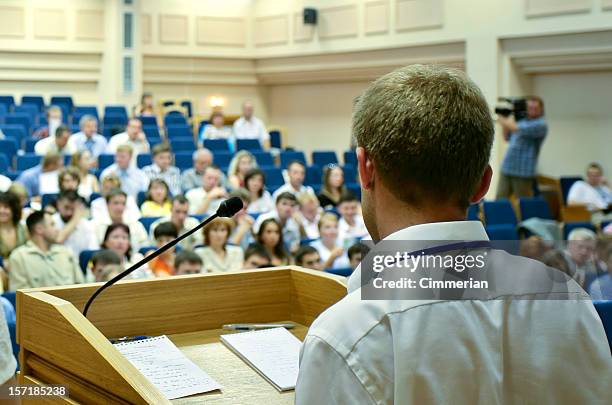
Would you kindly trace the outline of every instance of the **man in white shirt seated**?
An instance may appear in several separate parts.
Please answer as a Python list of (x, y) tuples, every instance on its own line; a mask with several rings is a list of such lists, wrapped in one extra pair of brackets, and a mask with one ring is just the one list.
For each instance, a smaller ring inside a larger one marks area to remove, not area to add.
[(234, 122), (233, 129), (234, 135), (236, 139), (259, 139), (263, 149), (270, 149), (270, 136), (265, 127), (262, 121), (253, 115), (254, 109), (252, 102), (248, 101), (245, 101), (242, 106), (243, 114), (239, 119)]
[(609, 185), (603, 174), (603, 168), (597, 163), (592, 163), (587, 167), (586, 177), (586, 181), (581, 180), (574, 183), (569, 190), (567, 200), (567, 205), (585, 205), (589, 210), (593, 212), (592, 218), (592, 222), (598, 224), (603, 221), (612, 219), (612, 190)]
[(134, 117), (129, 119), (126, 130), (111, 137), (108, 144), (106, 153), (115, 154), (119, 145), (127, 144), (131, 146), (133, 151), (132, 161), (132, 165), (136, 167), (137, 161), (137, 156), (140, 154), (148, 154), (150, 151), (150, 146), (145, 134), (142, 130), (142, 121), (138, 118)]
[(220, 185), (222, 173), (220, 169), (214, 165), (209, 165), (204, 171), (202, 178), (202, 186), (188, 191), (185, 196), (189, 202), (189, 213), (193, 215), (204, 214), (211, 214), (215, 213), (221, 203), (227, 196), (227, 190)]
[(86, 210), (79, 195), (74, 191), (65, 191), (60, 193), (56, 201), (57, 212), (52, 216), (56, 226), (59, 230), (57, 243), (62, 244), (71, 250), (78, 261), (81, 252), (85, 250), (94, 250), (99, 249), (99, 245), (96, 239), (95, 230), (86, 218)]
[(80, 132), (72, 135), (69, 140), (69, 146), (79, 151), (88, 150), (96, 160), (100, 154), (104, 153), (107, 147), (107, 141), (105, 137), (98, 133), (98, 121), (94, 116), (88, 115), (84, 115), (79, 122)]
[[(459, 70), (441, 66), (412, 65), (390, 73), (373, 82), (359, 98), (353, 109), (353, 128), (362, 192), (363, 215), (370, 234), (377, 244), (348, 280), (348, 295), (320, 315), (311, 326), (301, 348), (299, 374), (295, 394), (295, 404), (402, 404), (545, 403), (558, 404), (607, 403), (612, 379), (612, 359), (603, 325), (588, 296), (571, 278), (538, 262), (492, 249), (482, 223), (466, 220), (468, 204), (480, 201), (489, 189), (492, 171), (488, 164), (494, 133), (490, 108), (478, 87)], [(439, 257), (450, 250), (452, 265), (435, 267), (427, 274), (427, 265), (403, 266), (403, 261), (387, 254), (395, 240), (409, 259)], [(465, 282), (459, 254), (467, 261), (466, 254), (478, 252), (487, 267), (472, 266), (464, 273), (490, 281), (486, 289)], [(419, 290), (399, 283), (377, 288), (399, 276), (426, 283)], [(426, 276), (431, 275), (441, 286), (428, 287)]]
[(362, 216), (359, 209), (359, 200), (352, 193), (345, 193), (340, 199), (337, 208), (341, 217), (338, 224), (338, 239), (340, 244), (345, 248), (352, 246), (357, 241), (369, 235)]
[[(90, 203), (90, 212), (92, 220), (106, 222), (110, 222), (106, 200), (106, 196), (114, 189), (121, 189), (121, 181), (117, 175), (113, 174), (110, 174), (106, 176), (101, 176), (101, 192), (102, 196), (95, 199)], [(126, 206), (124, 213), (124, 222), (131, 220), (136, 220), (141, 217), (141, 213), (135, 198), (128, 195)]]
[(121, 180), (121, 188), (129, 196), (130, 196), (136, 199), (139, 193), (147, 190), (149, 183), (149, 179), (143, 171), (131, 163), (134, 152), (132, 146), (129, 144), (122, 144), (117, 147), (115, 155), (115, 163), (111, 165), (102, 171), (101, 177), (104, 178), (112, 174), (116, 175)]
[(35, 144), (34, 149), (35, 154), (43, 156), (50, 152), (58, 153), (64, 155), (71, 155), (76, 152), (76, 150), (73, 145), (68, 142), (70, 137), (70, 129), (64, 125), (60, 125), (57, 129), (54, 136), (47, 137), (40, 140)]
[(272, 197), (275, 201), (279, 195), (285, 192), (289, 192), (299, 199), (302, 194), (308, 193), (315, 195), (314, 191), (311, 186), (306, 186), (303, 184), (305, 179), (306, 169), (305, 165), (300, 161), (295, 160), (290, 163), (287, 168), (287, 175), (289, 179), (289, 182), (285, 184), (275, 191)]
[[(149, 237), (152, 242), (154, 240), (153, 233), (156, 227), (160, 224), (166, 222), (170, 222), (174, 224), (178, 230), (180, 236), (198, 225), (201, 222), (196, 218), (188, 216), (189, 208), (189, 202), (184, 195), (179, 195), (172, 198), (172, 203), (171, 214), (168, 216), (162, 217), (151, 224), (150, 228)], [(202, 232), (196, 232), (179, 243), (180, 246), (184, 249), (193, 249), (194, 245), (202, 244)]]
[(169, 188), (172, 195), (177, 195), (181, 193), (181, 179), (180, 170), (176, 167), (172, 165), (173, 156), (170, 147), (166, 144), (158, 144), (152, 149), (153, 160), (153, 164), (144, 167), (142, 170), (150, 180), (160, 178), (165, 181)]

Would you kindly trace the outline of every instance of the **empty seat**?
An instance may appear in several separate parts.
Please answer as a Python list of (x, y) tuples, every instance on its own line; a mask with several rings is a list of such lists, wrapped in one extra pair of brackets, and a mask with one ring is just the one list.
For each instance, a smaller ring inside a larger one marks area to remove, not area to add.
[(281, 151), (280, 156), (281, 168), (285, 169), (291, 162), (295, 161), (299, 161), (306, 165), (306, 159), (304, 153), (301, 151)]
[(155, 125), (156, 126), (148, 125), (143, 125), (143, 131), (147, 137), (147, 138), (156, 137), (160, 137), (160, 135), (159, 128)]
[(583, 178), (578, 176), (563, 176), (559, 179), (562, 198), (562, 203), (567, 206), (567, 199), (569, 191), (572, 185), (577, 181), (583, 180)]
[(338, 159), (335, 151), (313, 151), (312, 156), (312, 160), (313, 164), (320, 166), (318, 167), (323, 167), (332, 164), (338, 164)]
[(487, 225), (508, 224), (513, 225), (517, 225), (516, 215), (509, 200), (503, 199), (495, 201), (485, 201), (483, 204), (484, 214), (484, 218)]
[(570, 222), (563, 224), (563, 236), (564, 240), (568, 239), (570, 233), (575, 229), (581, 228), (585, 228), (590, 230), (594, 232), (596, 232), (596, 228), (595, 227), (592, 223), (588, 222)]
[(273, 149), (274, 148), (282, 149), (282, 139), (281, 132), (277, 130), (274, 130), (269, 132), (270, 138), (270, 145)]
[(128, 115), (126, 107), (121, 105), (106, 105), (104, 109), (104, 118), (108, 115), (113, 115), (122, 116), (126, 118), (128, 117)]
[(69, 113), (70, 112), (74, 109), (74, 104), (71, 96), (52, 96), (50, 101), (50, 105), (59, 105), (57, 106), (63, 105), (67, 107)]
[(208, 149), (213, 152), (222, 151), (230, 151), (230, 146), (227, 140), (225, 139), (205, 139), (203, 142), (204, 147)]
[(216, 151), (218, 152), (213, 153), (213, 160), (214, 164), (222, 168), (227, 167), (228, 167), (234, 155), (233, 153), (228, 151), (226, 152), (220, 151)]
[(33, 123), (40, 112), (38, 106), (34, 104), (20, 104), (22, 105), (14, 106), (14, 113), (26, 113), (30, 115), (31, 119)]
[(152, 164), (152, 158), (150, 154), (138, 154), (137, 157), (137, 165), (140, 169), (144, 167)]
[(487, 234), (491, 240), (497, 240), (495, 241), (506, 240), (518, 240), (518, 233), (515, 226), (510, 224), (499, 224), (495, 225), (487, 225), (486, 230)]
[(187, 121), (185, 117), (182, 114), (173, 112), (171, 113), (170, 113), (164, 117), (164, 124), (166, 127), (170, 125), (187, 125)]
[(185, 151), (179, 151), (175, 153), (175, 166), (179, 168), (181, 171), (186, 170), (192, 167), (193, 165), (193, 152)]
[(23, 139), (27, 138), (27, 132), (22, 125), (10, 124), (6, 124), (4, 125), (0, 125), (0, 129), (7, 138), (11, 138), (17, 141), (17, 145), (21, 145)]
[(319, 166), (311, 165), (306, 167), (306, 174), (304, 184), (312, 187), (321, 185), (322, 179), (322, 172)]
[(6, 139), (0, 140), (0, 153), (4, 153), (8, 159), (10, 166), (13, 159), (16, 154), (18, 149), (18, 145), (16, 140), (12, 138), (8, 138)]
[(350, 164), (357, 168), (357, 159), (355, 150), (348, 150), (344, 152), (343, 157), (345, 165)]
[(7, 109), (7, 111), (11, 111), (13, 106), (15, 105), (15, 101), (13, 96), (11, 95), (0, 95), (0, 104), (2, 104), (6, 105)]
[(19, 125), (23, 127), (25, 132), (29, 134), (31, 130), (33, 123), (33, 118), (27, 113), (11, 113), (5, 117), (5, 121), (6, 125)]
[(24, 144), (25, 142), (24, 148), (26, 153), (34, 153), (35, 144), (40, 140), (36, 138), (26, 138)]
[(190, 126), (186, 124), (171, 124), (173, 125), (168, 125), (166, 129), (166, 133), (168, 138), (181, 137), (193, 137), (192, 131)]
[(189, 137), (178, 137), (174, 138), (170, 138), (170, 143), (171, 147), (174, 152), (183, 151), (195, 151), (196, 147), (193, 138)]
[(16, 169), (19, 171), (23, 171), (36, 166), (41, 162), (42, 156), (36, 155), (32, 153), (27, 153), (23, 155), (17, 156), (16, 163)]
[(141, 117), (137, 117), (141, 120), (143, 127), (146, 126), (153, 126), (158, 127), (157, 118), (158, 117), (152, 116), (139, 116)]
[(255, 151), (262, 150), (261, 142), (257, 139), (237, 139), (236, 142), (236, 150), (242, 150)]
[(44, 99), (42, 96), (38, 95), (24, 95), (21, 99), (21, 104), (33, 104), (37, 106), (39, 112), (44, 112), (45, 110), (45, 104)]
[(266, 178), (266, 186), (274, 187), (283, 185), (285, 182), (280, 168), (271, 167), (263, 168)]
[(519, 199), (519, 204), (521, 216), (521, 220), (526, 220), (530, 218), (537, 218), (548, 219), (552, 220), (553, 217), (548, 204), (547, 201), (540, 197), (534, 197), (532, 198), (523, 198)]
[(264, 151), (253, 151), (252, 153), (254, 156), (258, 165), (262, 167), (271, 166), (275, 166), (273, 157), (272, 156), (270, 152)]

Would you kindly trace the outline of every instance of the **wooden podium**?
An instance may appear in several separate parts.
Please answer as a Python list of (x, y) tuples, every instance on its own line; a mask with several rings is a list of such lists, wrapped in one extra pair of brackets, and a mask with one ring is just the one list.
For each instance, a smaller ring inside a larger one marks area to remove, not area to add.
[[(86, 301), (100, 284), (19, 290), (17, 294), (17, 339), (20, 345), (20, 384), (63, 384), (69, 386), (70, 395), (63, 403), (143, 403), (272, 404), (293, 403), (294, 391), (280, 393), (220, 342), (219, 335), (232, 332), (220, 330), (224, 323), (264, 323), (293, 321), (299, 326), (291, 331), (302, 340), (310, 324), (323, 311), (341, 299), (347, 293), (342, 278), (325, 273), (289, 266), (280, 268), (220, 274), (180, 276), (141, 281), (123, 281), (104, 291), (91, 306), (87, 319), (81, 313)], [(143, 335), (156, 336), (166, 334), (183, 353), (224, 387), (221, 391), (168, 401), (152, 384), (113, 347), (108, 338)]]

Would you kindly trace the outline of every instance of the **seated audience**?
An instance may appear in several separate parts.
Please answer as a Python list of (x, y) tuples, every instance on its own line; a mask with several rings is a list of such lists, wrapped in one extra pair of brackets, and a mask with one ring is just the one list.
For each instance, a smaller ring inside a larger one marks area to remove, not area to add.
[(350, 268), (355, 269), (358, 267), (367, 254), (369, 250), (364, 244), (358, 242), (353, 245), (348, 249), (347, 253), (349, 260)]
[[(101, 245), (101, 249), (109, 249), (116, 253), (120, 258), (123, 269), (127, 269), (142, 259), (143, 257), (140, 253), (132, 251), (130, 232), (130, 228), (126, 225), (122, 223), (114, 223), (108, 226), (104, 234), (103, 241)], [(134, 279), (152, 278), (154, 276), (147, 264), (145, 264), (127, 276), (127, 278)]]
[(295, 264), (302, 267), (320, 271), (323, 270), (323, 264), (319, 252), (315, 248), (311, 246), (306, 245), (300, 247), (295, 254)]
[(244, 262), (243, 269), (245, 270), (272, 267), (270, 254), (268, 252), (265, 247), (257, 243), (252, 243), (254, 244), (249, 245), (244, 254)]
[(335, 208), (339, 202), (342, 195), (348, 192), (344, 184), (344, 173), (342, 167), (335, 165), (330, 165), (324, 169), (321, 193), (318, 196), (320, 204), (324, 209)]
[(101, 177), (104, 178), (112, 174), (116, 175), (121, 181), (121, 189), (129, 196), (136, 198), (140, 192), (145, 191), (149, 185), (149, 179), (146, 174), (135, 165), (131, 164), (133, 152), (132, 146), (128, 144), (122, 144), (117, 147), (115, 153), (115, 163), (111, 165), (102, 171)]
[(106, 153), (114, 154), (120, 145), (129, 145), (132, 149), (133, 152), (131, 162), (132, 166), (136, 167), (137, 163), (137, 156), (140, 154), (148, 154), (150, 151), (150, 146), (145, 134), (142, 130), (142, 121), (138, 118), (134, 117), (129, 119), (126, 130), (111, 137), (108, 143)]
[[(90, 208), (92, 220), (109, 222), (108, 209), (106, 201), (106, 197), (113, 189), (121, 189), (121, 181), (116, 175), (112, 174), (102, 178), (102, 185), (101, 196), (91, 201)], [(140, 211), (134, 197), (128, 195), (127, 199), (126, 208), (124, 214), (124, 222), (127, 222), (131, 220), (138, 220), (141, 216)]]
[(43, 157), (42, 162), (38, 165), (23, 171), (15, 181), (25, 186), (30, 198), (41, 196), (42, 194), (55, 193), (59, 192), (58, 185), (58, 181), (57, 177), (59, 169), (63, 168), (63, 157), (57, 153), (51, 152)]
[(360, 212), (360, 202), (354, 195), (347, 191), (340, 199), (337, 206), (338, 212), (341, 216), (338, 225), (338, 236), (339, 242), (345, 247), (351, 246), (357, 241), (369, 235), (362, 216)]
[(235, 214), (232, 218), (234, 225), (234, 230), (230, 237), (229, 242), (240, 247), (244, 250), (255, 241), (252, 232), (252, 227), (255, 221), (253, 217), (247, 213), (248, 201), (248, 192), (244, 189), (236, 189), (229, 194), (227, 198), (240, 197), (243, 203), (243, 208)]
[(605, 262), (605, 266), (607, 269), (607, 273), (599, 276), (592, 282), (589, 288), (589, 293), (593, 300), (612, 300), (612, 246), (609, 245), (607, 251), (602, 258)]
[(217, 111), (212, 113), (209, 119), (209, 123), (204, 126), (201, 130), (199, 136), (199, 140), (201, 144), (205, 139), (224, 139), (228, 140), (228, 144), (230, 145), (230, 149), (233, 149), (233, 145), (230, 141), (232, 137), (231, 130), (225, 126), (224, 121), (224, 115), (221, 111)]
[(202, 178), (205, 169), (209, 166), (213, 164), (213, 155), (211, 151), (205, 148), (197, 149), (193, 154), (193, 167), (184, 171), (181, 176), (181, 187), (184, 192), (201, 186)]
[(277, 189), (273, 195), (274, 201), (281, 194), (285, 192), (291, 193), (299, 199), (301, 195), (308, 194), (316, 195), (311, 186), (305, 186), (304, 183), (306, 172), (306, 166), (300, 161), (296, 160), (289, 163), (287, 170), (287, 175), (289, 182)]
[(169, 189), (166, 183), (161, 179), (154, 179), (150, 182), (148, 190), (145, 196), (145, 200), (141, 207), (141, 212), (143, 217), (157, 217), (170, 215), (171, 209), (172, 208), (171, 197), (169, 194)]
[(547, 251), (551, 249), (550, 244), (545, 241), (541, 236), (532, 235), (525, 239), (520, 241), (519, 256), (530, 258), (536, 260), (541, 260), (541, 259)]
[(202, 260), (199, 255), (194, 252), (190, 250), (184, 250), (176, 254), (174, 264), (175, 274), (178, 275), (199, 274), (202, 273), (202, 268), (203, 264)]
[(176, 195), (180, 194), (181, 190), (180, 170), (176, 167), (172, 165), (172, 155), (170, 147), (165, 144), (158, 144), (152, 149), (153, 160), (153, 164), (143, 168), (143, 171), (150, 180), (157, 178), (163, 179), (166, 183), (171, 191), (172, 195)]
[(275, 219), (282, 227), (283, 238), (286, 248), (288, 248), (290, 252), (297, 250), (301, 237), (300, 225), (295, 218), (297, 218), (296, 210), (297, 200), (293, 194), (287, 192), (279, 195), (276, 200), (275, 210), (269, 212), (261, 215), (257, 219), (253, 227), (253, 232), (258, 234), (261, 224), (268, 219)]
[(556, 249), (551, 249), (542, 255), (540, 261), (547, 266), (551, 267), (560, 271), (564, 273), (571, 278), (574, 274), (570, 267), (566, 258), (564, 252)]
[(248, 191), (249, 197), (249, 201), (247, 211), (249, 213), (265, 213), (274, 209), (274, 202), (269, 192), (265, 188), (265, 173), (259, 169), (252, 169), (245, 175), (244, 182), (244, 188)]
[(74, 153), (71, 158), (70, 166), (77, 168), (80, 175), (80, 182), (78, 192), (83, 198), (89, 199), (92, 193), (100, 193), (100, 185), (97, 178), (90, 171), (95, 167), (96, 163), (95, 159), (93, 159), (91, 153), (87, 150)]
[[(163, 217), (157, 220), (151, 224), (150, 229), (151, 240), (154, 240), (154, 231), (159, 224), (166, 222), (172, 222), (178, 230), (178, 234), (179, 236), (196, 227), (201, 222), (196, 218), (188, 216), (189, 208), (189, 201), (182, 195), (176, 195), (172, 200), (170, 214)], [(194, 246), (202, 243), (202, 237), (200, 232), (196, 232), (183, 240), (178, 244), (183, 249), (193, 249)]]
[(260, 225), (257, 234), (257, 243), (263, 246), (270, 256), (270, 262), (272, 266), (290, 265), (290, 256), (286, 249), (283, 239), (282, 227), (276, 218), (267, 218)]
[(320, 206), (318, 198), (312, 193), (302, 193), (298, 199), (300, 209), (295, 218), (303, 231), (303, 236), (308, 239), (317, 239), (320, 237), (318, 227), (318, 223), (323, 212)]
[(79, 122), (80, 132), (72, 135), (69, 140), (69, 146), (80, 152), (87, 150), (90, 152), (92, 157), (96, 160), (100, 154), (104, 153), (107, 147), (107, 142), (106, 138), (98, 133), (98, 121), (93, 115), (84, 115)]
[(589, 210), (593, 212), (591, 222), (598, 224), (605, 220), (612, 220), (612, 190), (603, 175), (603, 168), (597, 163), (592, 163), (587, 167), (586, 177), (586, 181), (581, 180), (574, 183), (571, 187), (568, 193), (567, 200), (567, 205), (585, 205)]
[(6, 260), (16, 248), (26, 243), (28, 239), (26, 227), (21, 221), (22, 215), (22, 206), (18, 197), (13, 192), (0, 192), (0, 256)]
[(137, 106), (134, 107), (134, 116), (153, 116), (158, 118), (158, 126), (162, 126), (164, 122), (160, 120), (161, 115), (156, 107), (154, 102), (152, 93), (146, 92), (142, 94), (140, 102)]
[(236, 139), (258, 139), (263, 149), (269, 149), (270, 145), (270, 136), (262, 121), (253, 115), (254, 109), (252, 102), (248, 101), (245, 101), (242, 106), (242, 116), (233, 123), (233, 132)]
[(231, 219), (227, 218), (217, 218), (203, 228), (203, 234), (205, 247), (196, 248), (195, 251), (202, 259), (203, 263), (203, 273), (220, 272), (236, 271), (241, 269), (243, 265), (243, 252), (241, 248), (237, 246), (228, 245), (228, 240), (232, 231), (233, 223)]
[(12, 252), (9, 259), (9, 288), (13, 290), (83, 283), (85, 279), (77, 259), (73, 255), (66, 247), (55, 243), (58, 231), (51, 216), (41, 211), (31, 213), (26, 222), (29, 234), (29, 241)]
[(104, 269), (108, 267), (108, 266), (117, 265), (121, 266), (121, 258), (113, 251), (109, 249), (103, 249), (105, 250), (100, 250), (93, 254), (88, 265), (89, 268), (96, 282), (107, 281), (103, 280), (104, 276)]
[[(169, 276), (174, 274), (175, 247), (172, 247), (149, 262), (148, 265), (155, 275), (156, 276)], [(154, 237), (157, 249), (162, 247), (162, 246), (178, 237), (178, 231), (175, 225), (170, 222), (164, 222), (155, 228), (154, 233)]]
[(50, 152), (57, 153), (63, 155), (70, 155), (75, 152), (74, 145), (69, 143), (70, 134), (70, 129), (64, 125), (60, 125), (56, 130), (54, 136), (46, 137), (38, 141), (34, 146), (34, 150), (35, 154), (43, 156)]
[(68, 191), (73, 191), (78, 194), (78, 190), (80, 183), (80, 175), (77, 169), (71, 166), (69, 166), (60, 170), (58, 176), (58, 185), (60, 193)]
[(46, 115), (47, 121), (47, 125), (42, 127), (38, 129), (33, 133), (32, 137), (40, 139), (51, 137), (56, 133), (57, 128), (62, 125), (62, 118), (63, 114), (61, 108), (55, 105), (51, 105), (47, 110)]
[(252, 169), (256, 169), (258, 166), (255, 157), (248, 150), (241, 150), (232, 158), (228, 170), (228, 180), (230, 189), (235, 189), (244, 187), (244, 180), (247, 173)]
[(190, 206), (190, 214), (210, 214), (215, 213), (221, 203), (227, 196), (227, 191), (220, 185), (221, 175), (221, 170), (213, 164), (205, 169), (204, 174), (201, 180), (201, 186), (197, 188), (188, 191), (184, 196), (189, 200)]
[(12, 183), (12, 180), (9, 178), (1, 174), (0, 175), (0, 192), (6, 192), (10, 187)]
[(324, 213), (319, 222), (319, 227), (320, 239), (313, 242), (311, 244), (319, 253), (323, 262), (323, 269), (332, 268), (346, 268), (350, 266), (350, 264), (344, 248), (338, 244), (338, 219), (336, 215), (331, 213)]
[(59, 230), (56, 242), (63, 245), (71, 250), (77, 261), (81, 252), (85, 250), (94, 250), (100, 247), (95, 235), (95, 230), (90, 222), (86, 218), (86, 209), (76, 191), (64, 191), (60, 193), (56, 201), (57, 212), (52, 217), (56, 227)]
[(595, 260), (596, 234), (591, 230), (584, 228), (578, 228), (571, 231), (568, 237), (567, 245), (564, 254), (566, 260), (569, 266), (572, 278), (585, 289), (588, 289), (588, 285), (597, 275), (597, 268), (595, 264)]

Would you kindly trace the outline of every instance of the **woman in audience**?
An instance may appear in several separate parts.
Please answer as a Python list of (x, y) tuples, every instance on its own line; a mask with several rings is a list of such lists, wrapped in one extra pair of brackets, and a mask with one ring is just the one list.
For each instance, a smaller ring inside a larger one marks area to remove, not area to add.
[(80, 176), (80, 183), (78, 189), (78, 194), (87, 199), (89, 199), (92, 193), (100, 193), (100, 186), (96, 177), (89, 171), (94, 168), (96, 163), (96, 160), (92, 158), (91, 153), (87, 150), (83, 150), (72, 155), (70, 165), (77, 168)]
[(204, 264), (202, 270), (203, 273), (236, 271), (241, 269), (243, 264), (243, 252), (240, 247), (228, 245), (227, 243), (232, 230), (233, 224), (232, 220), (228, 218), (217, 218), (203, 228), (203, 232), (205, 247), (196, 248), (195, 252), (201, 257)]
[(141, 213), (143, 217), (155, 217), (168, 216), (170, 215), (172, 206), (170, 192), (167, 183), (160, 178), (151, 180), (143, 203), (141, 207)]
[[(219, 111), (216, 111), (211, 114), (209, 121), (209, 124), (205, 125), (202, 129), (199, 135), (199, 139), (201, 143), (205, 139), (225, 139), (229, 141), (232, 135), (231, 129), (225, 126), (223, 113)], [(230, 148), (234, 145), (230, 144)]]
[(323, 186), (320, 194), (317, 196), (322, 207), (326, 209), (335, 208), (341, 197), (347, 190), (344, 184), (344, 173), (342, 167), (335, 165), (329, 165), (325, 170), (323, 176)]
[(269, 192), (265, 188), (265, 174), (259, 169), (252, 169), (247, 172), (244, 178), (244, 188), (248, 191), (250, 203), (248, 204), (247, 213), (265, 213), (274, 209), (275, 205)]
[(18, 198), (20, 206), (22, 207), (21, 218), (20, 220), (25, 227), (25, 220), (34, 209), (28, 206), (29, 196), (27, 189), (20, 183), (14, 182), (7, 191), (13, 194)]
[(246, 175), (249, 171), (258, 167), (255, 157), (248, 151), (244, 150), (237, 152), (236, 154), (230, 163), (228, 170), (228, 180), (231, 189), (235, 189), (245, 187), (245, 179)]
[(285, 247), (282, 234), (282, 229), (280, 224), (275, 218), (270, 218), (263, 221), (259, 229), (257, 236), (257, 242), (266, 248), (271, 258), (271, 262), (273, 266), (290, 265), (290, 256)]
[(80, 183), (80, 173), (75, 167), (69, 166), (60, 171), (58, 175), (58, 183), (60, 192), (69, 191), (78, 191)]
[(146, 92), (142, 94), (140, 102), (134, 109), (134, 116), (158, 116), (154, 103), (153, 96), (151, 93)]
[(311, 246), (317, 249), (323, 262), (323, 268), (347, 268), (351, 266), (347, 255), (343, 247), (338, 245), (338, 217), (332, 213), (326, 213), (322, 215), (318, 226), (320, 235), (320, 239), (311, 243)]
[[(126, 269), (141, 260), (144, 257), (139, 253), (133, 253), (130, 244), (130, 231), (127, 225), (119, 223), (109, 225), (105, 233), (103, 242), (101, 245), (101, 249), (108, 249), (113, 251), (120, 257), (123, 268)], [(136, 279), (151, 278), (155, 276), (153, 274), (146, 264), (145, 265), (136, 270), (129, 275), (128, 278)]]
[(26, 243), (28, 239), (27, 234), (26, 227), (21, 223), (22, 209), (19, 199), (16, 195), (11, 192), (0, 192), (0, 257), (7, 259), (12, 251), (16, 248)]

